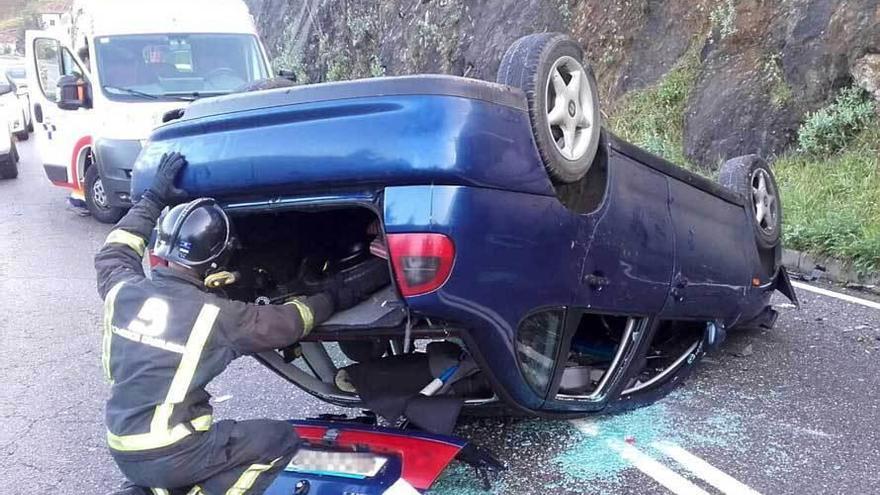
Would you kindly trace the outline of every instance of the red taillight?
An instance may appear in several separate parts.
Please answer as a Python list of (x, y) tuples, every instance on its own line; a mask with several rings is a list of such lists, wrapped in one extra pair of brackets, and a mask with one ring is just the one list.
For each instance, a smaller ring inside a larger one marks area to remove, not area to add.
[(424, 294), (440, 288), (447, 280), (451, 271), (455, 255), (455, 249), (451, 239), (442, 234), (428, 233), (407, 233), (405, 234), (387, 234), (387, 243), (398, 286), (403, 296), (412, 296)]

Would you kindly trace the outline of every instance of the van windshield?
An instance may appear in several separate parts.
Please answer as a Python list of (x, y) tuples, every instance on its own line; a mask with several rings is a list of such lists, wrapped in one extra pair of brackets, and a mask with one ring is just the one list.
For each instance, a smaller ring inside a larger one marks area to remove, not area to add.
[(244, 34), (159, 34), (97, 37), (95, 44), (95, 56), (102, 88), (107, 97), (114, 100), (151, 99), (175, 99), (216, 95), (230, 93), (251, 82), (268, 77), (268, 71), (255, 36)]

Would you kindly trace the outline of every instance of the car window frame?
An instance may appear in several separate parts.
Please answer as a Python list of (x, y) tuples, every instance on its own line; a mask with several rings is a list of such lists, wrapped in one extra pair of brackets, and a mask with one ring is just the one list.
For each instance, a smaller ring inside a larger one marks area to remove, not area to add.
[[(55, 43), (58, 49), (57, 60), (59, 68), (59, 79), (64, 76), (69, 75), (76, 75), (88, 83), (88, 77), (79, 62), (70, 50), (57, 39), (49, 37), (41, 37), (33, 39), (34, 62), (36, 72), (37, 70), (36, 78), (39, 88), (44, 98), (48, 101), (57, 105), (59, 102), (59, 95), (57, 91), (57, 81), (55, 82), (56, 90), (53, 97), (47, 94), (43, 79), (40, 72), (37, 43), (43, 41), (47, 41)], [(68, 73), (67, 63), (70, 63), (77, 70), (72, 70)]]

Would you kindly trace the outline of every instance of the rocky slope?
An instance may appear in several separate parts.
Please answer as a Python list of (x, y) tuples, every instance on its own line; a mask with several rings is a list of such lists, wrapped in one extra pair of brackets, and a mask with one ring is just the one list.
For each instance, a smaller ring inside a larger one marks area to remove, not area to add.
[(605, 111), (613, 114), (616, 104), (630, 93), (654, 85), (671, 70), (684, 64), (692, 68), (683, 118), (683, 146), (688, 161), (713, 169), (721, 159), (755, 151), (771, 157), (789, 147), (805, 114), (820, 107), (840, 89), (853, 83), (853, 76), (878, 92), (876, 53), (880, 55), (880, 0), (341, 0), (248, 0), (277, 66), (295, 70), (305, 82), (424, 72), (439, 72), (492, 80), (503, 52), (516, 37), (539, 31), (563, 31), (575, 37), (587, 51), (599, 78)]

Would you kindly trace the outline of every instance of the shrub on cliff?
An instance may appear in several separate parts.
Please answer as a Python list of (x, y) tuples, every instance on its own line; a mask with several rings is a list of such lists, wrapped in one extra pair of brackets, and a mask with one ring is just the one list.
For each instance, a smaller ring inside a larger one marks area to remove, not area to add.
[(874, 116), (874, 104), (866, 92), (856, 86), (842, 90), (831, 104), (809, 115), (799, 129), (799, 147), (801, 151), (812, 154), (825, 154), (834, 153), (843, 148), (851, 139), (868, 126)]

